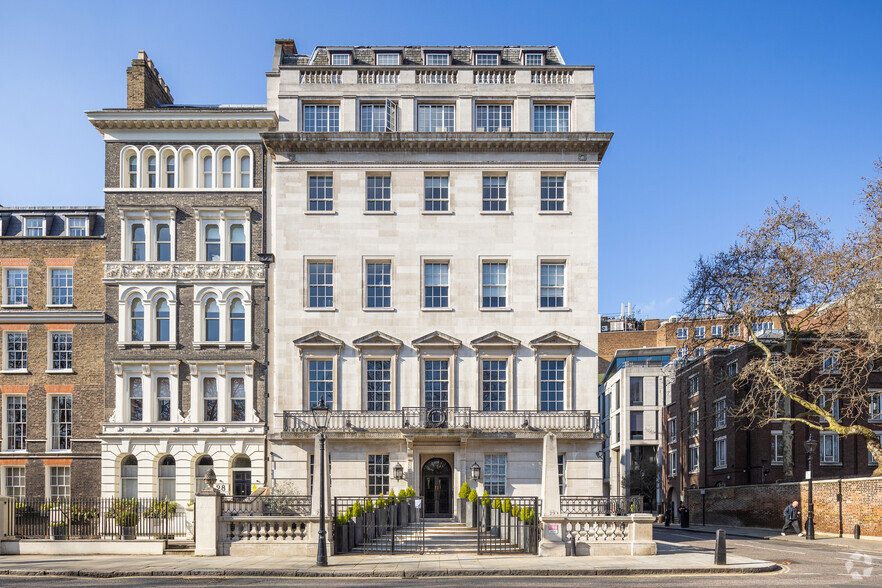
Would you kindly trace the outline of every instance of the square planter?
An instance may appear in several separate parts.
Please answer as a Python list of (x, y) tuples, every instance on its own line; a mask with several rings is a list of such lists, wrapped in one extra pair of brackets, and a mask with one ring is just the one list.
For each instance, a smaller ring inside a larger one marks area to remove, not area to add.
[(60, 527), (51, 527), (50, 530), (51, 531), (50, 538), (53, 540), (63, 540), (67, 539), (68, 528), (65, 526)]
[(130, 527), (119, 527), (120, 531), (120, 536), (122, 540), (135, 540), (137, 535), (136, 531), (136, 527), (132, 526)]

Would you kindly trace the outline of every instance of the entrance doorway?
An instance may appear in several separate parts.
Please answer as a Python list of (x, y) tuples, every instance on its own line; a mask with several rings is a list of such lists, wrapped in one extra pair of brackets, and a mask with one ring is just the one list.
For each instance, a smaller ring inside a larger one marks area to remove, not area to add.
[(448, 462), (440, 458), (432, 458), (423, 465), (421, 472), (421, 485), (424, 502), (424, 516), (428, 518), (448, 518), (452, 516), (452, 496), (451, 492), (452, 480), (452, 468)]

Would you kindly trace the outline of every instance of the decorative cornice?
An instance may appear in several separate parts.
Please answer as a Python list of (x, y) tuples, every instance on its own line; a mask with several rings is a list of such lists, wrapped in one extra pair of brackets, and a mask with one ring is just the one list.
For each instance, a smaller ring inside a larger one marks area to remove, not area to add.
[(185, 282), (214, 281), (220, 280), (241, 281), (248, 281), (254, 283), (261, 283), (265, 281), (265, 265), (258, 262), (240, 262), (228, 263), (206, 262), (158, 262), (154, 263), (134, 262), (105, 262), (104, 282), (140, 281), (168, 281), (172, 280)]
[(278, 118), (275, 112), (267, 110), (247, 110), (179, 109), (181, 110), (165, 109), (144, 111), (143, 110), (121, 110), (94, 111), (86, 113), (89, 120), (100, 132), (123, 129), (150, 130), (154, 129), (175, 130), (207, 129), (212, 130), (270, 129), (277, 126)]
[(478, 133), (473, 132), (429, 133), (402, 132), (394, 133), (368, 133), (354, 132), (332, 133), (298, 133), (266, 132), (261, 134), (267, 147), (274, 152), (359, 152), (396, 151), (423, 152), (427, 151), (458, 152), (552, 152), (594, 153), (601, 160), (613, 136), (612, 132), (529, 133), (498, 132)]
[(9, 324), (30, 323), (105, 323), (105, 313), (103, 310), (99, 311), (87, 311), (67, 310), (63, 309), (61, 310), (28, 310), (0, 311), (0, 323)]

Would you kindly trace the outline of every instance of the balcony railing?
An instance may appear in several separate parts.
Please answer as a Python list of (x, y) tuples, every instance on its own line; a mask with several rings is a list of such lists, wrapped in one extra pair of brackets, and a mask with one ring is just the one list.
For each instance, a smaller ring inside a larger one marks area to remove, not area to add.
[[(446, 408), (406, 407), (397, 411), (331, 411), (328, 422), (328, 431), (369, 431), (423, 429), (473, 429), (477, 431), (539, 431), (543, 430), (584, 431), (600, 435), (599, 417), (592, 416), (590, 411), (473, 411), (470, 407)], [(283, 432), (300, 432), (315, 431), (314, 421), (310, 411), (283, 411)]]
[(612, 496), (608, 497), (588, 496), (561, 496), (561, 514), (568, 514), (582, 515), (621, 516), (643, 512), (643, 496)]

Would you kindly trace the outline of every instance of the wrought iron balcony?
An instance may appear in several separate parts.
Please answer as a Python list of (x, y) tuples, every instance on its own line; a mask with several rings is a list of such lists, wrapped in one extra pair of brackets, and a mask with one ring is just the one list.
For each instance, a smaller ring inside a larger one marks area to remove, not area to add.
[[(470, 429), (481, 432), (524, 431), (534, 432), (547, 430), (564, 431), (585, 431), (599, 437), (600, 433), (599, 417), (591, 415), (591, 411), (474, 411), (469, 407), (446, 407), (442, 408), (406, 407), (396, 411), (331, 411), (328, 423), (328, 431), (361, 432), (399, 430), (450, 429)], [(283, 411), (284, 429), (285, 433), (316, 431), (310, 411)]]

